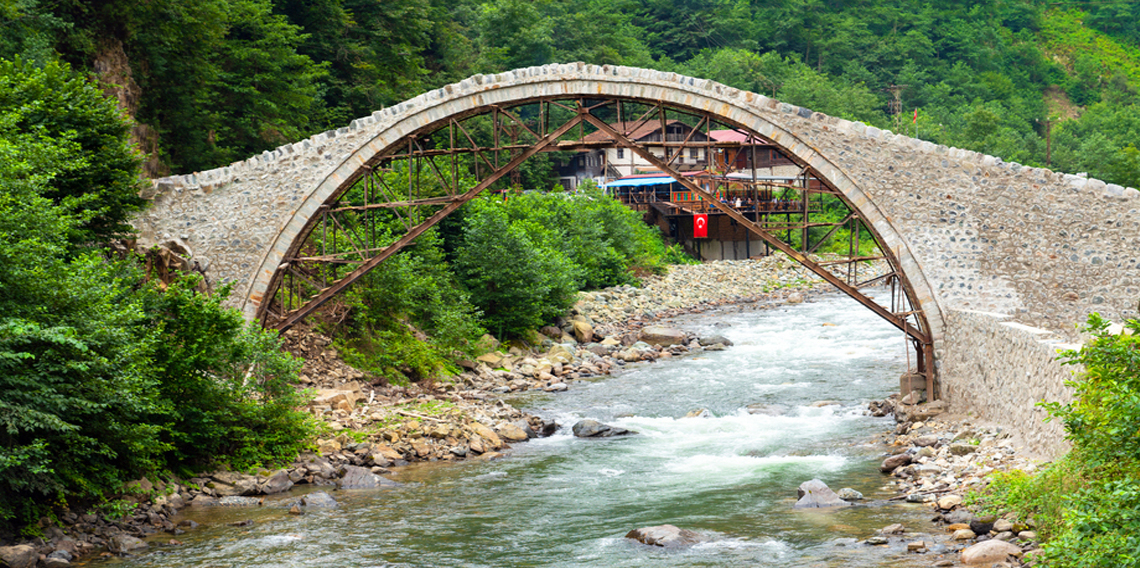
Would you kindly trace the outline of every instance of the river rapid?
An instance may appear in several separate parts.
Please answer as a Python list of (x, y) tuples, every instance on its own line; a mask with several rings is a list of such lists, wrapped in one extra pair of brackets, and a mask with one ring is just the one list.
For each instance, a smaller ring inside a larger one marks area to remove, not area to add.
[[(892, 496), (877, 468), (884, 448), (874, 439), (893, 427), (893, 419), (866, 416), (866, 402), (892, 393), (906, 364), (902, 334), (851, 299), (830, 293), (807, 303), (758, 309), (746, 307), (677, 318), (672, 324), (704, 335), (721, 334), (736, 344), (726, 350), (629, 365), (613, 376), (576, 384), (567, 392), (526, 394), (509, 402), (562, 424), (556, 435), (516, 445), (506, 459), (407, 466), (393, 476), (408, 486), (379, 492), (334, 492), (339, 508), (292, 517), (284, 508), (184, 510), (203, 526), (178, 537), (182, 545), (161, 546), (170, 536), (152, 538), (150, 553), (107, 562), (135, 567), (273, 567), (334, 566), (357, 567), (451, 566), (476, 567), (570, 566), (930, 566), (931, 559), (894, 547), (861, 544), (875, 529), (897, 522), (928, 531), (929, 507), (884, 501)], [(867, 496), (860, 505), (833, 512), (793, 511), (798, 484), (817, 477), (834, 489), (850, 486)], [(630, 529), (669, 523), (701, 533), (710, 541), (687, 549), (667, 550), (640, 545), (623, 537)], [(574, 439), (569, 427), (584, 417), (638, 432), (635, 436), (601, 439)], [(708, 410), (706, 417), (685, 417), (694, 410)], [(254, 523), (241, 528), (228, 524), (248, 519)], [(296, 499), (297, 491), (275, 499)]]

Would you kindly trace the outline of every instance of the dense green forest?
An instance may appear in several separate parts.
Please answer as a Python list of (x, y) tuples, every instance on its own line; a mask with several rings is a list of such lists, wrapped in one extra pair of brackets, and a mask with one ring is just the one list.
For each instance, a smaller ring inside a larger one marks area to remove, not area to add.
[[(1131, 2), (954, 1), (930, 3), (904, 1), (590, 0), (155, 0), (151, 1), (9, 0), (0, 5), (0, 57), (45, 61), (57, 58), (96, 75), (138, 122), (134, 137), (151, 156), (146, 169), (152, 174), (195, 171), (222, 165), (326, 129), (466, 76), (546, 63), (575, 61), (642, 66), (706, 77), (820, 111), (1023, 163), (1088, 174), (1125, 185), (1140, 185), (1140, 112), (1136, 106), (1140, 72), (1140, 3)], [(892, 85), (901, 85), (898, 114), (891, 114)]]

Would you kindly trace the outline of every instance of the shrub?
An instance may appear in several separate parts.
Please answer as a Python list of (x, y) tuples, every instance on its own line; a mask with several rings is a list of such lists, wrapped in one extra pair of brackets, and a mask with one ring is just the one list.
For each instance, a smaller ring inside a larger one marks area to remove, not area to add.
[(1140, 460), (1140, 321), (1132, 320), (1126, 326), (1134, 333), (1115, 335), (1107, 333), (1110, 322), (1095, 313), (1090, 315), (1084, 330), (1094, 337), (1079, 350), (1064, 351), (1061, 355), (1066, 364), (1082, 365), (1084, 369), (1081, 375), (1065, 384), (1074, 388), (1074, 400), (1068, 404), (1050, 403), (1045, 406), (1051, 415), (1062, 419), (1069, 439), (1084, 460), (1095, 466), (1112, 464), (1119, 460)]
[(513, 222), (509, 217), (507, 207), (498, 201), (482, 200), (471, 203), (473, 209), (465, 216), (462, 237), (456, 252), (455, 268), (457, 275), (469, 292), (472, 302), (484, 312), (486, 328), (500, 336), (518, 336), (565, 312), (572, 304), (573, 294), (578, 288), (579, 269), (559, 250), (544, 246), (542, 234), (545, 229), (536, 222), (522, 219)]
[(168, 462), (171, 467), (184, 469), (228, 461), (233, 468), (244, 469), (263, 463), (290, 460), (304, 447), (314, 432), (306, 414), (296, 408), (305, 402), (304, 395), (292, 387), (302, 363), (281, 350), (281, 340), (275, 333), (244, 322), (239, 312), (222, 307), (221, 303), (229, 292), (228, 287), (210, 297), (194, 292), (196, 278), (184, 277), (163, 291), (153, 291), (148, 298), (147, 312), (153, 328), (160, 330), (155, 342), (155, 367), (161, 378), (159, 393), (168, 406), (164, 409), (165, 437), (171, 447)]

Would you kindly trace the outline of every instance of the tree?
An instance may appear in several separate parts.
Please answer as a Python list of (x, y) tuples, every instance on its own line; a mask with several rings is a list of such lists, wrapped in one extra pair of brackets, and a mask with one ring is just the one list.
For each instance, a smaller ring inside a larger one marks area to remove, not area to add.
[(145, 201), (139, 197), (138, 156), (127, 140), (129, 125), (113, 102), (105, 97), (99, 89), (73, 74), (67, 65), (51, 61), (40, 68), (18, 58), (14, 61), (0, 61), (0, 109), (8, 109), (7, 136), (31, 135), (36, 138), (66, 141), (74, 155), (83, 157), (84, 167), (70, 167), (60, 164), (51, 175), (45, 175), (39, 193), (79, 221), (68, 229), (68, 240), (73, 245), (100, 243), (129, 234), (132, 230), (128, 223), (130, 216), (143, 208)]
[(487, 329), (497, 335), (516, 336), (538, 327), (553, 317), (562, 314), (572, 303), (573, 294), (577, 289), (577, 269), (561, 251), (542, 246), (542, 241), (531, 236), (542, 231), (542, 227), (530, 220), (511, 221), (505, 208), (495, 200), (481, 200), (472, 203), (474, 210), (465, 216), (462, 240), (456, 252), (455, 271), (467, 288), (472, 302), (483, 311)]

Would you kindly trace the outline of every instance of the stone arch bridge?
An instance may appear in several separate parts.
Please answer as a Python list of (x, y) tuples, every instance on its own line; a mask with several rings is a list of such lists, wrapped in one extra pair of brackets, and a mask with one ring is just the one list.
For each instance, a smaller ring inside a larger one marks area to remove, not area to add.
[[(134, 221), (144, 246), (181, 238), (211, 281), (235, 284), (230, 301), (247, 319), (288, 326), (351, 282), (351, 275), (373, 267), (468, 199), (506, 179), (521, 162), (542, 151), (587, 149), (585, 130), (603, 133), (610, 144), (630, 148), (779, 249), (768, 220), (719, 206), (706, 188), (680, 177), (670, 154), (656, 155), (632, 141), (632, 129), (611, 126), (659, 120), (665, 142), (666, 112), (685, 117), (694, 131), (723, 126), (774, 145), (801, 168), (804, 189), (818, 179), (817, 189), (803, 191), (803, 238), (798, 251), (785, 244), (788, 253), (808, 265), (808, 195), (814, 192), (842, 202), (851, 212), (843, 222), (873, 233), (900, 289), (890, 308), (860, 300), (908, 334), (929, 380), (939, 376), (938, 392), (954, 408), (1008, 423), (1023, 423), (1027, 445), (1048, 454), (1061, 438), (1060, 424), (1041, 425), (1036, 400), (1064, 400), (1067, 371), (1052, 360), (1058, 345), (1075, 339), (1073, 327), (1094, 310), (1116, 320), (1135, 316), (1140, 292), (1140, 192), (1099, 181), (1005, 162), (995, 157), (938, 145), (815, 112), (710, 81), (650, 70), (576, 63), (548, 65), (468, 78), (357, 120), (348, 125), (216, 170), (155, 180), (148, 197), (154, 204)], [(333, 213), (385, 209), (408, 228), (400, 241), (380, 243), (345, 227)], [(315, 272), (299, 272), (302, 263), (324, 262), (336, 276), (331, 283), (311, 281)], [(336, 255), (313, 242), (328, 243), (331, 229), (333, 241), (354, 243), (349, 253)], [(833, 275), (827, 279), (859, 299), (861, 283)], [(470, 124), (461, 121), (484, 116), (481, 143)], [(691, 134), (674, 140), (678, 148), (701, 146)], [(317, 302), (289, 296), (307, 285)], [(434, 179), (432, 193), (418, 190), (419, 179)], [(392, 187), (397, 177), (409, 186)]]

